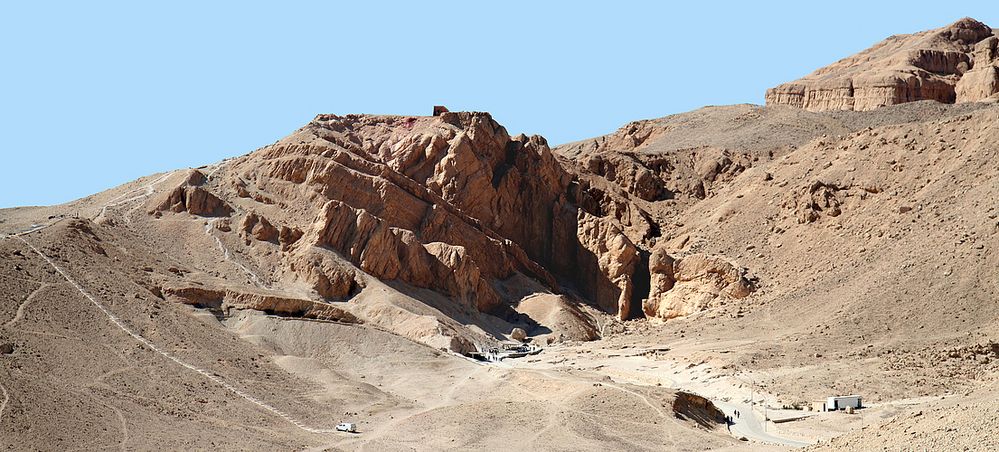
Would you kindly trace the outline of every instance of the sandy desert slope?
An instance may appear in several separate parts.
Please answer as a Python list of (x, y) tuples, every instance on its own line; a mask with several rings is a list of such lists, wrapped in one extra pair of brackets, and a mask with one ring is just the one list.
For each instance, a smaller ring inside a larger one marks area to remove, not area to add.
[[(14, 345), (12, 353), (3, 355), (3, 403), (0, 418), (4, 447), (18, 450), (64, 448), (185, 449), (318, 448), (332, 450), (375, 450), (501, 448), (511, 442), (547, 450), (600, 450), (612, 443), (650, 451), (664, 447), (685, 450), (733, 446), (735, 440), (719, 431), (716, 411), (676, 403), (694, 397), (663, 388), (625, 389), (601, 385), (592, 377), (564, 372), (546, 373), (483, 365), (363, 324), (295, 318), (249, 309), (233, 309), (225, 314), (160, 299), (148, 287), (158, 277), (194, 270), (85, 220), (66, 219), (44, 230), (0, 241), (4, 277), (2, 342)], [(338, 421), (357, 422), (360, 435), (327, 432)], [(71, 279), (72, 283), (33, 250), (43, 253)], [(72, 284), (91, 295), (107, 315)]]
[[(969, 18), (935, 31), (899, 37), (768, 94), (768, 106), (718, 106), (627, 124), (612, 134), (553, 147), (541, 136), (512, 135), (486, 112), (445, 112), (437, 116), (322, 115), (271, 145), (209, 166), (158, 173), (64, 205), (0, 209), (0, 446), (14, 450), (86, 449), (547, 450), (765, 450), (809, 446), (819, 449), (993, 449), (999, 351), (999, 109), (988, 89), (996, 55), (993, 30)], [(809, 410), (820, 399), (859, 393), (867, 406), (853, 414)], [(536, 355), (490, 363), (473, 360), (524, 342), (541, 349)], [(883, 99), (895, 82), (926, 90)], [(338, 422), (357, 423), (356, 435), (334, 431)]]

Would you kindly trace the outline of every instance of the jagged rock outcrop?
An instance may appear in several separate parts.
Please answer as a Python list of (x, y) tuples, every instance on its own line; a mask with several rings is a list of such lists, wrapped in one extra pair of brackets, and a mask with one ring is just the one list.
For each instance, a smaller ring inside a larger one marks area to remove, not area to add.
[(165, 299), (209, 309), (222, 315), (230, 309), (249, 309), (286, 316), (339, 321), (349, 323), (362, 323), (357, 317), (344, 309), (328, 304), (320, 303), (276, 292), (237, 290), (229, 288), (216, 288), (193, 284), (176, 284), (161, 288)]
[(259, 241), (276, 242), (279, 237), (279, 230), (266, 218), (252, 212), (245, 216), (242, 224), (243, 230), (247, 235)]
[(620, 319), (626, 319), (630, 312), (630, 307), (634, 286), (633, 277), (639, 257), (637, 248), (612, 222), (605, 218), (593, 216), (581, 210), (578, 219), (578, 238), (585, 254), (580, 258), (595, 261), (596, 267), (592, 273), (583, 278), (589, 291), (596, 294), (596, 298), (601, 307), (609, 312), (617, 314)]
[(484, 280), (478, 267), (462, 247), (449, 245), (442, 242), (422, 243), (412, 231), (390, 226), (387, 222), (362, 210), (358, 210), (336, 200), (327, 203), (309, 235), (309, 239), (316, 245), (327, 247), (337, 251), (367, 273), (384, 280), (400, 280), (417, 287), (439, 290), (480, 311), (489, 311), (499, 304), (500, 298), (493, 288)]
[(167, 193), (154, 203), (154, 207), (149, 213), (154, 214), (165, 211), (176, 212), (186, 212), (201, 216), (227, 216), (234, 212), (232, 208), (218, 197), (201, 186), (205, 181), (205, 175), (197, 170), (191, 170), (183, 183)]
[[(676, 283), (676, 279), (674, 275), (674, 267), (676, 260), (668, 254), (666, 248), (662, 246), (657, 246), (651, 253), (649, 259), (650, 285), (650, 298), (657, 296), (666, 292), (672, 289)], [(643, 305), (643, 310), (645, 310), (646, 305)]]
[(660, 234), (657, 225), (644, 208), (636, 203), (629, 200), (629, 194), (622, 189), (611, 185), (606, 180), (600, 180), (595, 176), (581, 174), (580, 180), (576, 181), (570, 187), (571, 196), (582, 210), (591, 215), (602, 218), (606, 217), (620, 226), (621, 232), (632, 241), (638, 243), (649, 243)]
[(968, 102), (995, 99), (999, 93), (999, 37), (991, 36), (977, 43), (972, 54), (973, 67), (963, 75), (956, 87), (956, 94), (957, 102)]
[(676, 259), (669, 256), (664, 248), (657, 247), (650, 258), (651, 288), (649, 296), (643, 303), (643, 310), (647, 316), (662, 319), (668, 319), (690, 315), (718, 305), (730, 300), (743, 298), (753, 293), (754, 285), (746, 276), (746, 272), (722, 257), (699, 254), (694, 254)]
[(278, 239), (282, 249), (282, 251), (287, 251), (305, 234), (299, 229), (286, 226), (281, 226), (278, 235)]
[(717, 180), (729, 180), (750, 166), (753, 158), (745, 154), (714, 146), (700, 146), (676, 149), (663, 152), (657, 148), (676, 126), (661, 124), (661, 120), (643, 120), (630, 123), (609, 135), (562, 146), (558, 150), (561, 155), (579, 164), (566, 162), (566, 166), (579, 174), (591, 175), (607, 180), (630, 196), (649, 202), (687, 198), (702, 199), (711, 192), (711, 186)]
[[(583, 168), (557, 159), (542, 137), (511, 136), (486, 113), (445, 112), (435, 117), (322, 115), (283, 140), (215, 168), (210, 179), (196, 170), (153, 209), (236, 216), (214, 222), (218, 246), (246, 246), (229, 251), (241, 270), (269, 275), (268, 279), (313, 291), (314, 298), (334, 302), (358, 300), (373, 277), (453, 315), (471, 319), (486, 312), (520, 326), (516, 305), (525, 295), (519, 287), (528, 279), (539, 285), (534, 290), (557, 294), (569, 287), (573, 303), (580, 297), (623, 320), (643, 313), (639, 301), (650, 295), (669, 292), (664, 278), (676, 276), (655, 265), (647, 269), (649, 251), (659, 239), (663, 222), (649, 208), (657, 203), (692, 203), (712, 195), (718, 187), (752, 165), (751, 156), (719, 147), (697, 147), (666, 153), (646, 153), (645, 146), (666, 136), (667, 129), (647, 120), (633, 123), (579, 152)], [(424, 342), (463, 335), (436, 332), (441, 325), (391, 321), (385, 325)], [(597, 337), (593, 328), (573, 327), (573, 337)], [(682, 301), (671, 301), (672, 316), (683, 315)], [(244, 265), (241, 260), (279, 255)]]
[(329, 251), (314, 247), (303, 247), (288, 258), (287, 267), (296, 281), (303, 281), (316, 292), (319, 296), (328, 301), (343, 301), (348, 299), (364, 286), (354, 269), (340, 260)]
[[(309, 246), (330, 250), (372, 276), (437, 291), (472, 309), (486, 313), (516, 300), (496, 288), (519, 273), (537, 281), (556, 292), (563, 285), (578, 287), (581, 296), (617, 312), (623, 293), (630, 293), (629, 267), (616, 268), (596, 240), (616, 243), (615, 233), (628, 241), (619, 228), (602, 227), (597, 237), (591, 237), (590, 226), (578, 223), (580, 209), (570, 190), (571, 178), (540, 136), (511, 136), (486, 113), (446, 112), (436, 117), (318, 115), (314, 121), (281, 141), (235, 161), (217, 177), (219, 189), (227, 191), (248, 213), (241, 222), (245, 237), (279, 244), (292, 256), (285, 260), (285, 272), (297, 280), (305, 281), (324, 297), (338, 300), (350, 292), (348, 280), (329, 263), (321, 271), (305, 270), (309, 263), (324, 262), (309, 253)], [(653, 227), (639, 212), (616, 213), (617, 217), (629, 216), (648, 231)], [(650, 176), (636, 174), (639, 187)], [(632, 209), (627, 203), (617, 203), (615, 209)]]
[(656, 201), (664, 199), (670, 196), (671, 192), (666, 189), (666, 184), (659, 173), (652, 170), (646, 166), (633, 155), (618, 153), (588, 155), (584, 163), (587, 172), (598, 175), (618, 185), (627, 192), (635, 195), (641, 199), (648, 201)]
[[(247, 245), (251, 244), (255, 241), (276, 244), (280, 246), (281, 251), (289, 251), (298, 240), (302, 237), (304, 233), (300, 228), (283, 225), (276, 225), (259, 213), (251, 211), (245, 214), (241, 221), (241, 228)], [(227, 223), (229, 219), (216, 220), (216, 227), (227, 232), (230, 230)], [(219, 227), (225, 223), (226, 228)]]
[(711, 196), (722, 186), (753, 165), (753, 155), (711, 146), (662, 151), (657, 148), (669, 128), (651, 121), (639, 121), (625, 126), (609, 136), (563, 146), (557, 150), (563, 157), (564, 165), (575, 172), (576, 180), (570, 188), (571, 195), (581, 208), (592, 215), (611, 218), (631, 241), (650, 249), (662, 234), (662, 210), (676, 211)]
[[(902, 103), (923, 100), (933, 100), (946, 103), (976, 100), (988, 97), (993, 83), (986, 58), (977, 59), (978, 51), (988, 51), (975, 45), (994, 35), (991, 28), (973, 19), (965, 18), (943, 28), (915, 34), (893, 36), (860, 53), (841, 60), (793, 82), (783, 84), (766, 91), (766, 105), (787, 105), (813, 111), (843, 110), (862, 111)], [(980, 70), (971, 70), (982, 65)]]

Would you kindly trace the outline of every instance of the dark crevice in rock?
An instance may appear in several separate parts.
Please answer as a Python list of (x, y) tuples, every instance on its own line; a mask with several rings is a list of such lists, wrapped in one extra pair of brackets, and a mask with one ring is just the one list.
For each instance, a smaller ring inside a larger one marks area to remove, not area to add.
[(651, 288), (650, 252), (643, 249), (638, 249), (638, 255), (639, 259), (637, 260), (634, 273), (632, 275), (632, 281), (633, 287), (631, 295), (631, 302), (629, 306), (628, 319), (643, 318), (645, 314), (642, 307), (644, 299), (649, 296)]

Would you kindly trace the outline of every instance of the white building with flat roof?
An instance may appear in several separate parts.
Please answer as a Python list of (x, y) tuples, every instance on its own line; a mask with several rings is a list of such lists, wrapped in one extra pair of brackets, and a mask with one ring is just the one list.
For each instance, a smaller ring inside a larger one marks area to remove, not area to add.
[(833, 411), (846, 409), (850, 407), (857, 409), (862, 408), (862, 399), (860, 395), (850, 395), (846, 396), (837, 396), (829, 397), (825, 403), (825, 411)]

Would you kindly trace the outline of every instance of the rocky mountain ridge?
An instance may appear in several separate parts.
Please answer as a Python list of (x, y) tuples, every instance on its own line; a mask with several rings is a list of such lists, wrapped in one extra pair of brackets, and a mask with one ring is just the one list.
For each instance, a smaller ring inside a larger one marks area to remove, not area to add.
[[(698, 264), (684, 265), (660, 251), (652, 253), (652, 241), (636, 244), (625, 230), (634, 225), (606, 206), (600, 194), (567, 173), (542, 137), (511, 136), (486, 113), (448, 112), (432, 117), (322, 115), (292, 135), (258, 151), (224, 163), (209, 176), (195, 169), (175, 188), (150, 203), (153, 216), (164, 221), (177, 214), (212, 217), (213, 234), (239, 235), (248, 257), (259, 251), (280, 256), (256, 263), (277, 285), (307, 286), (311, 297), (330, 303), (349, 300), (365, 287), (364, 275), (436, 292), (458, 304), (452, 307), (472, 317), (491, 315), (515, 323), (521, 316), (514, 309), (522, 297), (539, 290), (577, 300), (568, 307), (589, 303), (623, 319), (646, 315), (667, 318), (697, 312), (710, 302), (702, 299), (687, 307), (683, 297), (643, 306), (643, 300), (659, 300), (678, 282), (702, 281), (703, 298), (746, 296), (753, 289), (743, 270), (719, 258), (691, 256)], [(523, 281), (533, 281), (534, 289), (524, 293)], [(624, 201), (618, 205), (625, 210), (635, 208)]]
[[(150, 176), (63, 206), (0, 210), (0, 320), (0, 445), (18, 447), (5, 438), (30, 438), (29, 448), (58, 448), (85, 435), (101, 447), (148, 438), (178, 448), (197, 448), (207, 436), (230, 448), (313, 446), (334, 415), (364, 419), (372, 433), (338, 439), (327, 448), (447, 448), (455, 437), (467, 448), (501, 448), (524, 436), (540, 450), (585, 441), (584, 449), (742, 447), (724, 431), (722, 406), (668, 385), (697, 385), (733, 408), (755, 394), (776, 407), (808, 405), (831, 394), (861, 393), (886, 416), (901, 412), (887, 404), (932, 397), (972, 435), (987, 435), (988, 427), (965, 427), (994, 408), (978, 402), (969, 414), (950, 404), (968, 397), (994, 401), (999, 345), (997, 250), (999, 246), (996, 83), (998, 38), (985, 25), (967, 18), (943, 29), (896, 38), (768, 93), (768, 105), (720, 106), (626, 124), (611, 134), (553, 147), (541, 136), (510, 135), (489, 113), (434, 110), (434, 116), (322, 115), (272, 145), (211, 165)], [(951, 439), (942, 417), (926, 425), (914, 417), (835, 440), (830, 447), (879, 445), (881, 435), (903, 442), (914, 426), (925, 433), (920, 446), (975, 444)], [(546, 352), (514, 366), (486, 366), (469, 359), (504, 342), (542, 344)]]
[(997, 71), (996, 46), (999, 41), (992, 28), (974, 19), (964, 18), (946, 27), (910, 35), (895, 35), (860, 53), (843, 59), (795, 81), (782, 84), (766, 91), (766, 105), (787, 105), (813, 111), (864, 111), (901, 103), (923, 100), (933, 100), (945, 103), (972, 102), (995, 98), (999, 91), (999, 75)]

